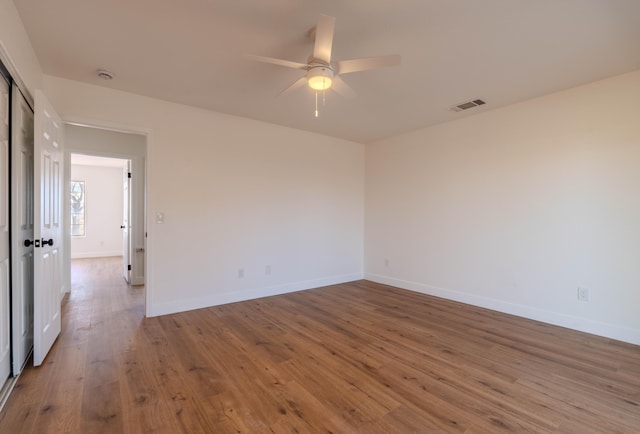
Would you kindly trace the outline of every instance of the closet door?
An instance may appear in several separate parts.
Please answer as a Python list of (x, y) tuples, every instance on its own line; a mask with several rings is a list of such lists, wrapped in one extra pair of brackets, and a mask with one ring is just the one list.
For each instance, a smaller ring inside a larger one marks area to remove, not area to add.
[(9, 98), (10, 86), (0, 73), (0, 389), (11, 373), (11, 350), (10, 295), (10, 239), (9, 216), (9, 129)]
[(12, 139), (11, 143), (12, 189), (11, 195), (12, 237), (12, 294), (13, 375), (17, 375), (22, 369), (33, 347), (33, 329), (34, 322), (33, 311), (34, 292), (33, 283), (34, 233), (33, 190), (34, 112), (14, 83), (12, 93)]

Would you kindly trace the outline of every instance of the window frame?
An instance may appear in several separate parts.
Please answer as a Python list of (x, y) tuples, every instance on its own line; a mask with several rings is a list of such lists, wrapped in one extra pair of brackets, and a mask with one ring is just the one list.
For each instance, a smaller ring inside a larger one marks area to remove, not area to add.
[[(86, 213), (87, 206), (86, 195), (87, 197), (86, 181), (82, 180), (72, 180), (70, 187), (70, 233), (72, 238), (83, 238), (87, 236), (87, 211)], [(73, 208), (74, 204), (73, 194), (74, 190), (74, 184), (82, 184), (82, 223), (74, 224), (74, 215), (78, 215), (80, 213), (74, 212)], [(82, 234), (74, 234), (74, 227), (82, 227)]]

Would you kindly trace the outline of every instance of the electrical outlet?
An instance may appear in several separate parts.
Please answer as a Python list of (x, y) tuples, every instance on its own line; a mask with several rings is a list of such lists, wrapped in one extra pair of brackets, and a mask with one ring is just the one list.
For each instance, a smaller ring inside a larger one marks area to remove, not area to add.
[(583, 287), (578, 287), (577, 294), (577, 299), (580, 301), (586, 302), (589, 301), (589, 291), (587, 288)]
[(384, 264), (387, 269), (389, 266), (389, 260), (385, 258), (384, 260)]
[(265, 275), (271, 275), (271, 270), (272, 272), (271, 265), (266, 265), (265, 268)]
[(245, 273), (244, 269), (243, 268), (239, 268), (241, 269), (238, 269), (238, 278), (243, 278)]

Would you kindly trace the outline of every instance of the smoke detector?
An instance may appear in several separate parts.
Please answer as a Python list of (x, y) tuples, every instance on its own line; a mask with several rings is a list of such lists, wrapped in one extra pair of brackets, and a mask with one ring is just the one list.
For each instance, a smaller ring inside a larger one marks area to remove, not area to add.
[(100, 69), (98, 70), (97, 71), (97, 76), (102, 79), (105, 80), (111, 80), (114, 78), (114, 74), (108, 70)]

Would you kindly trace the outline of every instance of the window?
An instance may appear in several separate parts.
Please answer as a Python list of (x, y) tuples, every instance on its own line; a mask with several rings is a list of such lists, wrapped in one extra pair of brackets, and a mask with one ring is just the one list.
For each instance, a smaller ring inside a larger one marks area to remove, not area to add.
[(85, 236), (85, 219), (86, 215), (85, 210), (85, 181), (71, 181), (71, 236), (78, 237)]

